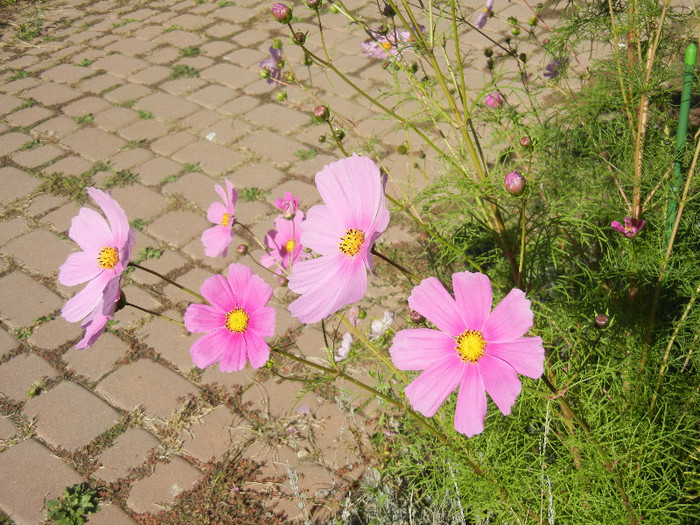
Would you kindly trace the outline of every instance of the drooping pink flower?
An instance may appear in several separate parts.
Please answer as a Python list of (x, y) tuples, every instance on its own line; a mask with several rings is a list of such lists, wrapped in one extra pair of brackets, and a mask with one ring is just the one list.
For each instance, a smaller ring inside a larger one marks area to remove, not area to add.
[(385, 180), (372, 160), (355, 154), (351, 157), (328, 164), (316, 175), (315, 180), (324, 204), (313, 206), (308, 212), (301, 236), (301, 241), (304, 246), (318, 253), (320, 257), (296, 263), (293, 267), (289, 282), (289, 290), (302, 295), (289, 306), (290, 313), (304, 323), (315, 323), (344, 307), (363, 298), (367, 285), (367, 270), (373, 271), (371, 248), (388, 225), (389, 213), (385, 201), (384, 188)]
[(261, 69), (267, 70), (268, 74), (266, 78), (268, 84), (276, 84), (281, 80), (282, 70), (282, 65), (283, 61), (281, 48), (270, 47), (269, 49), (270, 57), (263, 60), (260, 64)]
[(642, 219), (637, 219), (627, 216), (624, 220), (624, 226), (617, 221), (612, 221), (611, 226), (614, 230), (624, 235), (629, 238), (635, 237), (641, 230), (645, 226), (645, 221)]
[(228, 248), (233, 240), (233, 233), (232, 229), (235, 222), (235, 217), (234, 215), (238, 194), (236, 190), (228, 179), (225, 179), (226, 191), (219, 185), (215, 185), (215, 190), (221, 198), (223, 202), (213, 202), (210, 206), (207, 213), (207, 219), (216, 225), (202, 232), (201, 240), (205, 249), (205, 254), (209, 257), (215, 257), (219, 255), (226, 256)]
[(281, 197), (277, 199), (274, 204), (277, 208), (281, 210), (285, 219), (292, 219), (295, 215), (299, 207), (299, 197), (295, 197), (291, 192), (286, 192), (283, 198)]
[(468, 272), (453, 273), (452, 280), (455, 298), (450, 295), (435, 277), (426, 278), (414, 288), (408, 301), (411, 308), (424, 316), (436, 326), (438, 330), (426, 328), (405, 329), (396, 334), (390, 352), (393, 363), (401, 370), (424, 370), (421, 374), (405, 388), (405, 393), (412, 407), (427, 417), (433, 416), (449, 395), (459, 386), (454, 424), (456, 430), (470, 437), (483, 431), (487, 403), (486, 391), (504, 415), (508, 415), (522, 387), (517, 373), (538, 379), (543, 373), (544, 351), (541, 338), (523, 336), (533, 324), (533, 313), (523, 291), (514, 288), (491, 312), (492, 300), (491, 282), (486, 275)]
[(185, 313), (184, 322), (188, 331), (195, 333), (205, 333), (191, 345), (190, 353), (195, 365), (203, 370), (219, 360), (222, 372), (241, 371), (248, 359), (253, 368), (259, 368), (265, 364), (269, 358), (270, 348), (264, 337), (273, 337), (275, 326), (275, 310), (267, 305), (272, 293), (272, 288), (267, 284), (248, 267), (240, 264), (230, 264), (227, 279), (219, 274), (206, 279), (201, 286), (201, 294), (211, 305), (190, 304)]
[[(370, 30), (371, 38), (361, 43), (364, 56), (386, 59), (392, 56), (400, 60), (402, 51), (415, 45), (413, 37), (410, 31), (406, 30), (400, 31), (393, 29), (385, 33), (375, 30)], [(419, 31), (424, 33), (424, 27), (419, 25)]]
[(503, 107), (504, 103), (503, 96), (497, 90), (488, 95), (484, 99), (484, 104), (488, 107), (494, 109), (499, 109)]
[(104, 332), (107, 322), (113, 319), (116, 308), (121, 295), (120, 284), (121, 276), (117, 276), (110, 280), (106, 287), (100, 300), (92, 312), (82, 321), (81, 326), (85, 331), (83, 339), (76, 344), (75, 348), (82, 349), (92, 346)]
[(70, 254), (65, 262), (59, 269), (58, 281), (65, 286), (73, 286), (87, 282), (86, 286), (66, 303), (61, 314), (68, 322), (78, 322), (93, 312), (103, 299), (103, 294), (110, 281), (120, 276), (127, 266), (134, 241), (134, 230), (130, 228), (125, 212), (114, 199), (99, 189), (92, 187), (87, 189), (89, 195), (97, 204), (103, 212), (107, 220), (94, 210), (87, 208), (81, 208), (77, 216), (73, 218), (69, 232), (69, 237), (76, 242), (83, 251)]
[(266, 253), (262, 256), (260, 261), (263, 266), (267, 268), (274, 267), (275, 274), (281, 275), (283, 273), (299, 261), (306, 259), (308, 255), (303, 249), (300, 238), (302, 229), (301, 225), (304, 220), (304, 213), (299, 211), (292, 220), (288, 220), (283, 217), (278, 217), (274, 222), (276, 230), (270, 230), (265, 237), (264, 241), (265, 245), (270, 251)]
[(485, 6), (482, 13), (478, 17), (474, 25), (479, 29), (483, 29), (487, 22), (491, 14), (493, 7), (494, 0), (487, 0)]

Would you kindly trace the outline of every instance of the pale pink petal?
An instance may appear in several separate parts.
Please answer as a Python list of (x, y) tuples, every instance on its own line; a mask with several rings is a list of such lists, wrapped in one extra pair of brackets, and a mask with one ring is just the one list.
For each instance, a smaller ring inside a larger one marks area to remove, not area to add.
[[(209, 207), (207, 213), (207, 219), (211, 222), (219, 226), (222, 226), (223, 216), (228, 213), (228, 208), (223, 204), (219, 202), (213, 202)], [(233, 219), (229, 216), (229, 220)]]
[(77, 285), (92, 279), (105, 270), (99, 266), (95, 253), (89, 253), (84, 251), (70, 254), (65, 262), (59, 269), (58, 281), (65, 286), (72, 286)]
[(239, 371), (244, 368), (248, 354), (247, 343), (243, 334), (235, 332), (224, 331), (227, 335), (227, 340), (224, 351), (221, 356), (220, 365), (220, 371), (225, 372)]
[(530, 306), (530, 302), (526, 297), (524, 292), (518, 289), (513, 289), (509, 293), (494, 309), (484, 325), (482, 332), (486, 341), (491, 342), (500, 342), (513, 340), (525, 334), (533, 323), (533, 314)]
[(107, 323), (110, 319), (110, 317), (103, 315), (99, 315), (80, 325), (85, 331), (84, 337), (75, 346), (76, 349), (84, 349), (92, 346), (97, 341), (104, 331)]
[(427, 417), (432, 417), (451, 393), (455, 390), (463, 375), (464, 365), (456, 355), (449, 356), (433, 363), (430, 367), (426, 368), (416, 379), (405, 388), (404, 392), (412, 407)]
[[(250, 267), (240, 264), (230, 264), (227, 273), (227, 281), (232, 294), (235, 298), (235, 307), (241, 307), (247, 312), (251, 311), (247, 306), (248, 300), (248, 296), (255, 292), (250, 286), (253, 278), (261, 279), (254, 275)], [(271, 287), (270, 294), (271, 296)]]
[(424, 316), (440, 330), (456, 338), (467, 328), (461, 318), (456, 302), (445, 289), (438, 279), (430, 277), (425, 279), (417, 286), (413, 290), (408, 300), (410, 308), (418, 312)]
[(105, 219), (97, 212), (89, 208), (81, 208), (77, 216), (73, 217), (69, 231), (69, 237), (78, 244), (83, 251), (98, 253), (103, 247), (114, 245), (114, 239), (111, 231)]
[(345, 226), (340, 220), (337, 215), (330, 210), (328, 206), (322, 205), (317, 205), (310, 208), (303, 224), (300, 239), (303, 245), (321, 255), (334, 255), (339, 253), (339, 244), (346, 231), (351, 226)]
[(270, 337), (274, 336), (276, 315), (274, 308), (270, 307), (263, 307), (251, 313), (249, 319), (247, 330), (246, 332), (251, 331), (261, 337)]
[(226, 323), (226, 312), (208, 305), (198, 304), (190, 304), (185, 312), (184, 319), (185, 326), (189, 332), (196, 333), (210, 332), (224, 327)]
[(227, 334), (230, 334), (226, 329), (221, 329), (216, 331), (210, 332), (205, 334), (196, 340), (192, 345), (190, 349), (190, 354), (194, 364), (201, 369), (205, 369), (220, 359), (223, 352), (227, 350), (228, 339)]
[(469, 437), (481, 433), (484, 429), (484, 422), (487, 406), (485, 390), (477, 365), (468, 362), (465, 367), (463, 376), (460, 382), (459, 391), (457, 399), (454, 424), (455, 430)]
[(454, 338), (440, 331), (426, 328), (417, 328), (415, 329), (405, 329), (400, 331), (395, 335), (390, 352), (391, 359), (396, 367), (402, 370), (423, 370), (435, 362), (443, 359), (450, 354), (456, 354)]
[(93, 311), (85, 318), (81, 324), (81, 328), (85, 329), (85, 333), (83, 339), (76, 344), (76, 348), (81, 349), (90, 347), (97, 341), (104, 331), (108, 321), (113, 319), (117, 301), (119, 300), (120, 294), (120, 282), (121, 276), (118, 277), (112, 278), (105, 288), (101, 299)]
[[(239, 299), (239, 306), (249, 313), (255, 312), (265, 307), (272, 295), (272, 287), (257, 275), (253, 274), (252, 269), (246, 266), (238, 264), (233, 266), (245, 268), (248, 272), (242, 272), (239, 268), (233, 269), (229, 268), (229, 282), (234, 293), (238, 295)], [(239, 282), (245, 287), (245, 294), (242, 292), (236, 292), (235, 283)], [(235, 278), (230, 277), (233, 271)]]
[(522, 386), (515, 371), (510, 365), (499, 359), (484, 354), (479, 360), (477, 364), (486, 390), (495, 403), (504, 415), (509, 415), (517, 397), (521, 390)]
[(347, 305), (360, 300), (365, 295), (367, 284), (367, 275), (362, 259), (355, 257), (349, 257), (339, 252), (334, 256), (325, 256), (314, 259), (295, 263), (288, 287), (293, 291), (302, 295), (289, 305), (289, 309), (292, 315), (304, 323), (311, 324), (317, 322)]
[(204, 280), (200, 288), (200, 292), (205, 299), (217, 309), (226, 313), (238, 306), (236, 299), (230, 288), (226, 279), (221, 275), (217, 274)]
[(227, 179), (225, 179), (225, 183), (227, 195), (228, 198), (226, 202), (231, 215), (234, 213), (237, 201), (238, 195), (237, 191), (234, 187), (232, 183)]
[(216, 257), (220, 255), (225, 256), (227, 248), (231, 243), (233, 239), (233, 235), (230, 228), (219, 226), (214, 226), (202, 232), (201, 240), (205, 250), (205, 254), (209, 257)]
[(462, 317), (465, 327), (472, 330), (481, 331), (490, 313), (492, 304), (492, 291), (490, 279), (486, 275), (479, 273), (462, 272), (453, 274), (452, 279), (454, 292), (457, 305)]
[(263, 366), (268, 361), (270, 353), (270, 348), (263, 338), (253, 333), (246, 331), (244, 337), (247, 344), (247, 348), (248, 358), (253, 369), (257, 369)]
[(500, 359), (509, 364), (517, 373), (536, 379), (540, 377), (544, 371), (544, 350), (541, 337), (522, 337), (511, 341), (499, 343), (488, 342), (485, 349), (485, 353)]
[(85, 287), (68, 301), (62, 310), (62, 316), (69, 322), (76, 322), (86, 317), (95, 308), (102, 298), (103, 292), (110, 279), (114, 276), (109, 272), (103, 271), (93, 279), (87, 283)]
[(117, 246), (121, 246), (126, 242), (129, 230), (129, 223), (125, 212), (114, 199), (104, 192), (96, 188), (92, 187), (87, 189), (88, 194), (98, 205), (101, 208), (107, 219), (113, 235), (114, 241)]

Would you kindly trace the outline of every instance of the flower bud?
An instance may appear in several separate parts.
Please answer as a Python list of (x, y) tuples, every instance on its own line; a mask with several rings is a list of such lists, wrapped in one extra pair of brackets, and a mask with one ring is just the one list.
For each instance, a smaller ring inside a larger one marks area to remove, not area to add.
[(241, 255), (246, 255), (248, 252), (249, 247), (245, 244), (239, 244), (237, 248), (237, 252)]
[(282, 287), (286, 287), (288, 284), (288, 280), (286, 277), (282, 276), (281, 275), (278, 279), (279, 286)]
[(504, 180), (504, 184), (506, 191), (512, 195), (517, 196), (523, 192), (525, 188), (526, 182), (523, 176), (519, 172), (515, 171), (511, 171), (505, 176)]
[(494, 109), (499, 109), (503, 107), (504, 103), (503, 97), (498, 91), (494, 91), (494, 92), (488, 95), (484, 99), (484, 104), (488, 107)]
[(387, 17), (393, 17), (397, 14), (396, 13), (392, 6), (386, 3), (382, 9), (382, 15), (386, 16)]
[(421, 324), (425, 322), (425, 317), (418, 312), (414, 310), (413, 309), (410, 313), (409, 317), (411, 321), (415, 324)]
[(275, 18), (282, 24), (286, 24), (290, 22), (292, 18), (292, 9), (288, 6), (284, 4), (280, 3), (275, 3), (272, 7), (272, 13)]
[(520, 140), (520, 145), (525, 148), (529, 148), (532, 144), (532, 141), (530, 137), (528, 136), (522, 136)]
[(491, 58), (493, 55), (493, 51), (491, 48), (487, 48), (484, 50), (484, 54), (487, 58)]
[(511, 33), (515, 36), (519, 36), (521, 32), (520, 28), (518, 27), (514, 27), (511, 29)]
[(283, 102), (287, 100), (287, 95), (285, 91), (279, 91), (276, 97), (278, 101)]
[(272, 47), (275, 49), (281, 49), (283, 45), (282, 41), (278, 38), (274, 38), (272, 43)]
[(304, 63), (305, 66), (311, 66), (313, 63), (313, 61), (310, 55), (306, 54), (305, 54), (303, 63)]
[(321, 7), (322, 3), (322, 0), (306, 0), (306, 4), (310, 9), (317, 10)]
[(365, 310), (362, 308), (360, 308), (357, 315), (358, 319), (362, 319), (366, 318), (367, 314)]
[(324, 105), (319, 105), (314, 109), (313, 114), (314, 118), (320, 122), (327, 121), (330, 115), (328, 107)]
[(610, 323), (610, 318), (606, 315), (604, 314), (600, 314), (595, 317), (595, 324), (597, 328), (602, 329), (608, 327)]
[(260, 68), (259, 74), (262, 79), (266, 79), (270, 77), (270, 72), (268, 69), (264, 68), (262, 68), (261, 70)]
[(306, 34), (300, 31), (298, 31), (294, 34), (293, 39), (294, 43), (298, 45), (302, 45), (305, 43), (306, 39)]

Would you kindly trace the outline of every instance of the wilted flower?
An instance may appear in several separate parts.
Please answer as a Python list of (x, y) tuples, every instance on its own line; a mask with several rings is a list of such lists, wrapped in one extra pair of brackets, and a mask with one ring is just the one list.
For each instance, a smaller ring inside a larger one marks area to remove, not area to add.
[(401, 370), (424, 370), (421, 374), (405, 388), (405, 394), (413, 408), (427, 417), (432, 417), (451, 393), (459, 386), (454, 424), (458, 432), (471, 436), (483, 432), (487, 392), (504, 415), (508, 415), (522, 387), (517, 373), (538, 379), (543, 373), (544, 351), (541, 337), (524, 337), (533, 323), (533, 313), (523, 291), (514, 288), (491, 312), (492, 290), (489, 278), (481, 273), (461, 272), (452, 275), (454, 299), (435, 277), (426, 278), (414, 288), (408, 301), (411, 308), (422, 314), (436, 326), (437, 330), (425, 328), (405, 329), (396, 334), (390, 352), (393, 363)]
[(485, 6), (482, 13), (478, 17), (475, 23), (475, 25), (478, 29), (482, 29), (486, 24), (492, 12), (493, 4), (494, 0), (487, 0)]
[(370, 335), (369, 333), (370, 340), (375, 340), (380, 338), (390, 328), (393, 323), (395, 319), (395, 313), (391, 311), (385, 311), (383, 315), (382, 319), (376, 319), (371, 322), (370, 327)]
[(226, 191), (219, 185), (215, 185), (215, 190), (221, 198), (223, 202), (213, 202), (210, 206), (207, 213), (207, 219), (216, 225), (202, 232), (201, 240), (205, 249), (205, 254), (209, 257), (215, 257), (219, 255), (226, 256), (228, 248), (233, 239), (233, 232), (232, 230), (235, 219), (234, 213), (238, 195), (231, 182), (225, 178)]
[(260, 63), (260, 67), (267, 72), (266, 79), (268, 84), (277, 84), (281, 79), (283, 58), (282, 60), (282, 48), (269, 47), (270, 57), (264, 60)]
[(645, 226), (645, 221), (642, 219), (637, 219), (627, 216), (624, 220), (624, 226), (617, 221), (612, 221), (611, 226), (614, 230), (624, 235), (629, 238), (635, 237), (641, 230)]
[(295, 215), (298, 209), (299, 205), (299, 198), (294, 196), (291, 192), (285, 192), (285, 196), (279, 198), (275, 201), (274, 205), (283, 212), (283, 217), (286, 219), (292, 219)]
[(561, 73), (568, 63), (570, 61), (567, 59), (553, 59), (546, 67), (543, 75), (551, 79), (555, 79)]
[(503, 107), (504, 103), (502, 95), (497, 91), (495, 91), (490, 94), (486, 96), (484, 100), (484, 104), (488, 107), (494, 109), (499, 109)]
[(334, 355), (334, 359), (337, 363), (347, 358), (350, 352), (353, 339), (351, 333), (345, 333), (342, 338), (341, 343), (336, 350), (336, 354)]

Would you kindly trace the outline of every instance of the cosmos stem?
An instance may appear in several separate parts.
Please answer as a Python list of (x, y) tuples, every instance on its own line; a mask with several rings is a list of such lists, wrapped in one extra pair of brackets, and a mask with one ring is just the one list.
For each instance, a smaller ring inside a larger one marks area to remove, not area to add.
[(196, 297), (203, 302), (207, 302), (203, 296), (192, 290), (170, 279), (155, 271), (142, 266), (138, 264), (133, 262), (129, 262), (129, 266), (139, 269), (156, 276), (167, 282), (188, 293)]
[(155, 316), (162, 318), (166, 320), (184, 327), (185, 326), (183, 322), (176, 320), (164, 315), (154, 311), (134, 304), (127, 301), (124, 304), (124, 306), (130, 306), (136, 309)]

